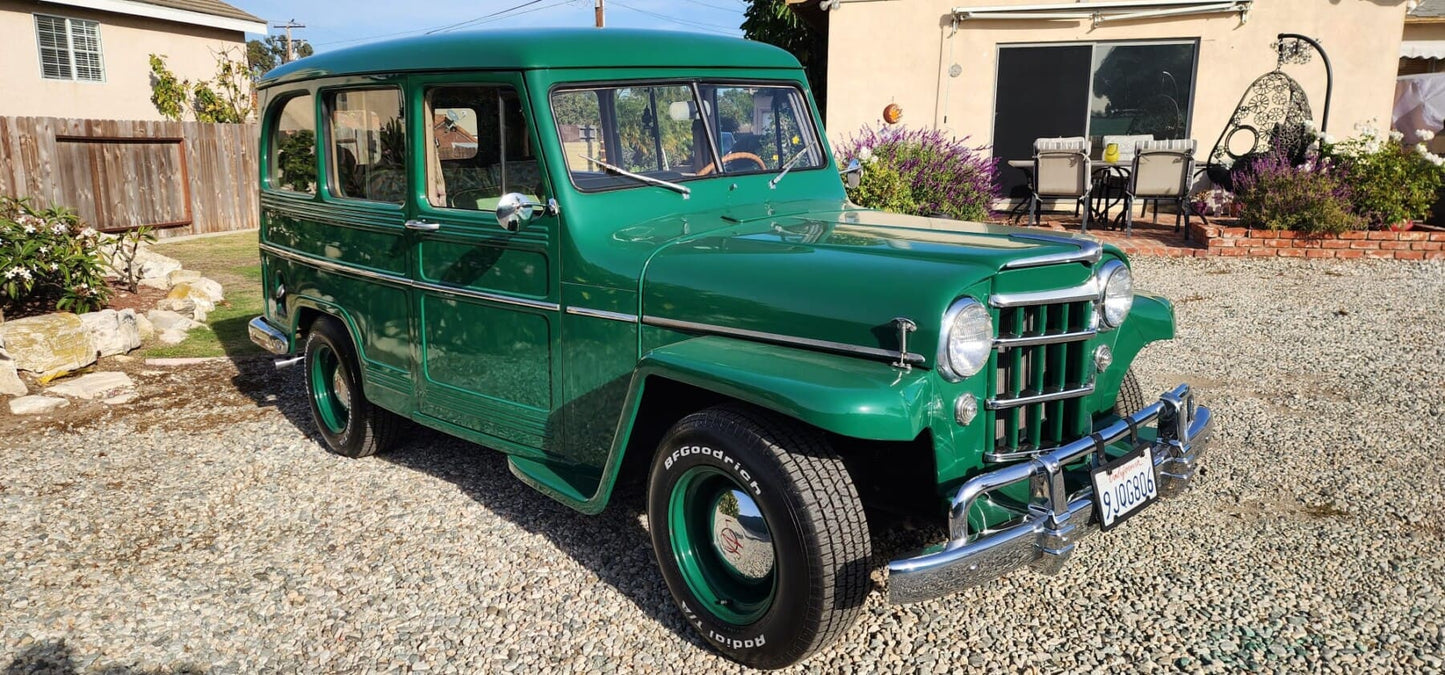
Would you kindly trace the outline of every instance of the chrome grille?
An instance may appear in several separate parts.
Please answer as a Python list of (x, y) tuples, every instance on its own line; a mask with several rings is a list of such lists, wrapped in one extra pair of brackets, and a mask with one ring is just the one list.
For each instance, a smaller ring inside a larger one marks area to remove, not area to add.
[(1088, 340), (1094, 336), (1094, 298), (1080, 299), (1088, 293), (1046, 292), (1037, 294), (997, 296), (992, 303), (999, 310), (996, 369), (992, 393), (985, 406), (994, 415), (995, 451), (986, 454), (984, 459), (995, 462), (1016, 461), (1073, 440), (1085, 432), (1080, 399), (1094, 391), (1093, 368), (1086, 350)]

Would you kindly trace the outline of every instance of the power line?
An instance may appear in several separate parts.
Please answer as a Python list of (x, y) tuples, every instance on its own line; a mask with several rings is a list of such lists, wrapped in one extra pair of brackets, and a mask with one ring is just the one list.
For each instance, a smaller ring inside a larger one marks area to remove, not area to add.
[(645, 14), (679, 25), (703, 29), (708, 32), (713, 32), (719, 34), (723, 34), (718, 31), (735, 31), (740, 30), (736, 27), (730, 27), (713, 24), (709, 24), (676, 18), (656, 12), (639, 8), (622, 2), (619, 0), (612, 0), (615, 4), (638, 13)]
[[(457, 24), (450, 24), (438, 27), (426, 27), (395, 32), (317, 43), (311, 43), (315, 46), (325, 46), (355, 43), (407, 35), (428, 34), (448, 29), (455, 26), (470, 24), (474, 22), (485, 23), (514, 17), (574, 2), (578, 0), (560, 0), (562, 1), (507, 16), (502, 16), (488, 20), (487, 17), (481, 17)], [(511, 11), (542, 0), (533, 0), (535, 1), (503, 11)]]
[(733, 12), (737, 9), (736, 5), (733, 7), (726, 7), (710, 4), (701, 0), (684, 0), (687, 2), (703, 7), (719, 11)]
[(502, 10), (457, 23), (452, 24), (427, 31), (427, 34), (431, 34), (450, 30), (481, 22), (487, 19), (512, 12), (542, 2), (542, 0), (529, 0), (518, 5)]

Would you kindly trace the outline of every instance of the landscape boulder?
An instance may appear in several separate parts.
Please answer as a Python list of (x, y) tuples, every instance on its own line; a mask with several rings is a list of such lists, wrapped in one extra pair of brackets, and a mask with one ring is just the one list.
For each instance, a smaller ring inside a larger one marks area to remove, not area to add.
[(156, 278), (166, 278), (171, 272), (182, 269), (182, 264), (176, 260), (152, 251), (149, 247), (142, 247), (138, 253), (136, 263), (140, 272), (139, 277), (143, 279)]
[(25, 396), (28, 392), (27, 387), (19, 377), (17, 368), (14, 361), (4, 351), (0, 349), (0, 396)]
[(69, 401), (65, 399), (39, 395), (32, 395), (14, 398), (9, 401), (9, 407), (12, 414), (17, 415), (27, 415), (47, 413), (69, 405)]
[(188, 282), (195, 281), (202, 278), (200, 272), (193, 270), (178, 269), (169, 273), (166, 278), (170, 286), (174, 286), (184, 282)]
[(219, 283), (204, 277), (191, 281), (183, 281), (172, 287), (166, 298), (157, 303), (157, 309), (172, 311), (189, 316), (197, 321), (204, 321), (206, 317), (224, 297), (223, 290)]
[(133, 309), (115, 310), (108, 309), (89, 313), (80, 316), (88, 331), (99, 355), (103, 357), (127, 353), (141, 345), (141, 337), (136, 315)]
[(97, 350), (84, 323), (77, 315), (69, 313), (54, 313), (39, 316), (10, 320), (0, 325), (0, 337), (4, 342), (6, 351), (18, 369), (41, 374), (80, 369), (96, 361)]
[(139, 338), (143, 341), (152, 339), (156, 336), (156, 331), (153, 325), (146, 315), (140, 314), (134, 314)]
[(149, 311), (146, 316), (154, 331), (161, 333), (173, 330), (177, 330), (183, 333), (203, 325), (174, 311), (159, 309)]
[(122, 395), (133, 391), (135, 386), (131, 378), (123, 372), (98, 372), (84, 375), (58, 383), (46, 389), (45, 394), (57, 395), (86, 400), (106, 399)]

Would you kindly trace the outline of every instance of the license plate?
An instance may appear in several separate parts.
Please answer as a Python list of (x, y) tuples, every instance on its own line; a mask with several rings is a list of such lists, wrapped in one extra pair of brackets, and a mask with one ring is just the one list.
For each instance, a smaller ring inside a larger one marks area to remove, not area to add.
[(1140, 511), (1158, 498), (1157, 483), (1150, 447), (1145, 446), (1092, 471), (1091, 475), (1094, 491), (1094, 508), (1101, 530), (1109, 530), (1129, 516)]

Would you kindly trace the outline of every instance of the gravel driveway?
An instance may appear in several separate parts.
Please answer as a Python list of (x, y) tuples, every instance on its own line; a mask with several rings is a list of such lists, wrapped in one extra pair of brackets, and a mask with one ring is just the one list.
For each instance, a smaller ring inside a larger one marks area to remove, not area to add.
[[(512, 479), (500, 455), (426, 431), (387, 457), (353, 462), (327, 454), (312, 439), (296, 368), (277, 372), (261, 361), (234, 367), (228, 362), (197, 368), (135, 371), (144, 400), (115, 413), (75, 406), (60, 420), (0, 420), (0, 672), (347, 671), (736, 671), (689, 632), (657, 573), (643, 525), (640, 495), (625, 496), (602, 516), (585, 518)], [(1187, 378), (1217, 413), (1215, 443), (1196, 489), (1104, 535), (1086, 540), (1061, 574), (1049, 578), (1026, 572), (938, 601), (894, 608), (874, 592), (854, 630), (799, 669), (928, 672), (988, 671), (1205, 670), (1441, 672), (1445, 643), (1445, 476), (1439, 462), (1445, 405), (1445, 268), (1409, 263), (1142, 259), (1134, 267), (1141, 285), (1175, 299), (1180, 325), (1179, 339), (1147, 350), (1139, 364), (1146, 389), (1156, 392)], [(880, 567), (903, 537), (876, 531)]]

